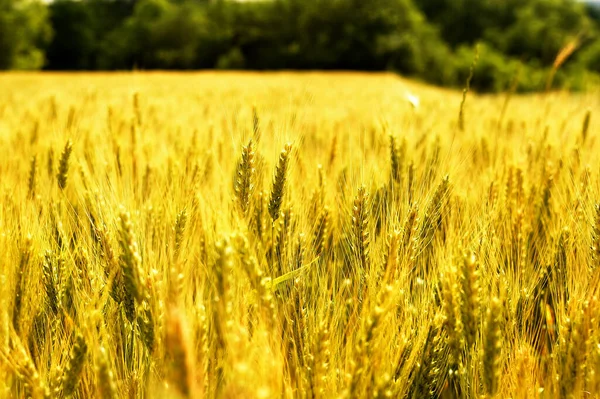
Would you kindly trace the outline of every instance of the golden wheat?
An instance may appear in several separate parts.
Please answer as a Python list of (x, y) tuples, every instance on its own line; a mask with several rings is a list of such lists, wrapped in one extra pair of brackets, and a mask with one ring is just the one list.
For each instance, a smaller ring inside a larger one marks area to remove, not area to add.
[[(104, 75), (0, 74), (0, 133), (0, 397), (261, 398), (465, 398), (598, 397), (600, 393), (600, 304), (600, 194), (598, 120), (592, 116), (600, 101), (595, 91), (576, 95), (560, 92), (521, 96), (512, 89), (505, 97), (435, 89), (390, 75), (259, 73), (135, 74)], [(406, 91), (419, 96), (419, 102), (406, 102)]]

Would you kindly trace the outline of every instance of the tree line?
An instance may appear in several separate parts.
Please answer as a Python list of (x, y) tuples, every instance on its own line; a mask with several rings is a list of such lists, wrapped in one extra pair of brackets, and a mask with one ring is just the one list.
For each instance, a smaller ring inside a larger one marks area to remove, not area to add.
[(46, 4), (35, 0), (0, 0), (0, 69), (93, 70), (169, 69), (186, 70), (210, 68), (268, 70), (282, 69), (365, 70), (369, 71), (390, 70), (428, 82), (450, 86), (463, 86), (476, 52), (480, 53), (473, 86), (481, 91), (501, 91), (515, 83), (518, 91), (541, 90), (548, 84), (548, 75), (553, 74), (553, 87), (582, 88), (598, 79), (600, 68), (599, 11), (595, 6), (572, 0), (264, 0), (244, 2), (228, 0), (55, 0)]

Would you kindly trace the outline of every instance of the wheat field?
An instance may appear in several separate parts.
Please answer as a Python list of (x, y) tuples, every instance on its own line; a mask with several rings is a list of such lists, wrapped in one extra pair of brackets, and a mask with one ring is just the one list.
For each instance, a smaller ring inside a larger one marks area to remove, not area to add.
[(122, 74), (0, 74), (0, 398), (600, 398), (600, 305), (597, 299), (600, 276), (599, 93), (479, 96), (429, 87), (386, 74), (324, 73), (202, 73), (196, 74), (126, 73)]

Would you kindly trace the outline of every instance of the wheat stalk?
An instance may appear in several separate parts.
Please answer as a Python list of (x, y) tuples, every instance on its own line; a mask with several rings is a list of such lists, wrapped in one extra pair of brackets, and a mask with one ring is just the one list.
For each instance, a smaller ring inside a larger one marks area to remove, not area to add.
[(78, 333), (75, 337), (75, 342), (69, 356), (69, 360), (62, 378), (62, 392), (67, 398), (74, 394), (77, 387), (80, 381), (83, 370), (87, 357), (88, 347), (82, 335)]
[(72, 143), (69, 139), (65, 145), (60, 157), (58, 171), (56, 176), (59, 188), (63, 191), (66, 187), (69, 168), (69, 161), (72, 150)]
[(242, 212), (243, 216), (247, 216), (250, 205), (250, 200), (254, 186), (253, 179), (255, 171), (254, 166), (254, 154), (253, 141), (251, 139), (246, 146), (242, 148), (242, 155), (237, 167), (236, 174), (234, 181), (234, 189), (238, 202), (240, 208)]
[(286, 176), (291, 150), (292, 148), (290, 143), (286, 144), (284, 149), (281, 153), (276, 168), (272, 186), (271, 194), (268, 206), (269, 213), (273, 221), (275, 221), (279, 218), (279, 214), (283, 199), (286, 180)]

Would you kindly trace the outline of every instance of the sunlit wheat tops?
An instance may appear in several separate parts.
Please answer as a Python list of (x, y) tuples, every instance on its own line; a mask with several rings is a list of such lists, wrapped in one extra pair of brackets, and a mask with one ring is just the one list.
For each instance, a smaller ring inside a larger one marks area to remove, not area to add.
[(389, 135), (390, 143), (390, 147), (391, 169), (391, 176), (393, 181), (398, 182), (400, 178), (401, 169), (397, 146), (395, 138), (393, 135)]
[[(24, 397), (41, 398), (46, 398), (50, 397), (50, 390), (40, 374), (23, 344), (18, 337), (12, 337), (11, 347), (6, 346), (0, 347), (0, 360), (4, 367), (9, 367), (14, 373), (17, 380), (21, 385)], [(5, 395), (5, 397), (14, 397), (14, 395)]]
[(77, 334), (75, 338), (75, 342), (70, 354), (68, 363), (62, 378), (62, 392), (66, 397), (70, 397), (75, 391), (80, 381), (82, 371), (87, 355), (88, 347), (82, 335)]
[(501, 373), (500, 360), (500, 354), (502, 345), (501, 338), (500, 322), (502, 318), (502, 313), (501, 302), (498, 298), (494, 297), (488, 305), (485, 318), (484, 333), (483, 337), (484, 341), (483, 346), (483, 368), (484, 388), (485, 392), (491, 396), (496, 394), (498, 387), (498, 381)]
[(283, 199), (286, 182), (286, 174), (290, 157), (290, 153), (292, 148), (291, 143), (287, 143), (280, 155), (276, 168), (272, 186), (271, 195), (268, 206), (269, 213), (273, 222), (279, 218), (279, 214)]
[(404, 163), (406, 152), (406, 141), (402, 141), (399, 148), (396, 139), (394, 135), (389, 135), (390, 145), (390, 154), (391, 174), (391, 178), (394, 183), (399, 184), (402, 177), (402, 171), (404, 167)]
[(581, 136), (583, 144), (584, 143), (586, 142), (588, 135), (591, 117), (591, 111), (588, 109), (586, 112), (583, 122)]
[(122, 284), (123, 299), (125, 303), (125, 311), (129, 321), (133, 321), (135, 317), (135, 302), (141, 302), (144, 296), (143, 288), (140, 278), (141, 257), (139, 253), (138, 246), (133, 233), (133, 227), (129, 213), (122, 208), (119, 219), (120, 223), (119, 236), (119, 245), (121, 250), (121, 254), (119, 259), (123, 275), (123, 286)]
[(460, 279), (461, 284), (460, 291), (460, 308), (464, 331), (463, 336), (465, 343), (468, 347), (474, 345), (477, 331), (479, 307), (479, 285), (478, 278), (479, 272), (477, 269), (477, 261), (474, 253), (463, 257)]
[(59, 188), (63, 190), (66, 188), (69, 169), (69, 161), (72, 150), (72, 144), (70, 140), (68, 140), (61, 154), (59, 162), (59, 166), (57, 174), (57, 180)]
[(365, 187), (360, 187), (353, 204), (352, 224), (354, 237), (353, 247), (356, 255), (359, 259), (362, 270), (366, 270), (368, 266), (369, 248), (369, 237), (368, 224), (369, 220), (368, 199), (369, 196)]
[(36, 184), (37, 184), (36, 180), (37, 168), (37, 157), (33, 156), (31, 160), (30, 167), (28, 182), (28, 198), (33, 199), (35, 198), (36, 192)]
[(26, 278), (28, 273), (33, 250), (33, 239), (31, 235), (28, 235), (23, 242), (20, 252), (20, 259), (18, 265), (17, 273), (15, 279), (14, 295), (13, 318), (13, 327), (16, 332), (20, 332), (20, 322), (23, 304), (24, 286), (27, 282)]
[(253, 129), (253, 136), (257, 144), (260, 142), (261, 135), (260, 122), (256, 106), (253, 106), (252, 109)]
[[(102, 399), (339, 398), (464, 399), (595, 398), (600, 391), (600, 184), (598, 122), (590, 112), (600, 104), (597, 94), (559, 92), (528, 96), (489, 96), (427, 87), (392, 75), (317, 73), (250, 74), (205, 72), (196, 74), (0, 75), (0, 124), (0, 176), (0, 399), (98, 398)], [(417, 113), (397, 90), (399, 82), (421, 99)], [(281, 131), (296, 143), (280, 148)], [(241, 143), (232, 161), (229, 143)], [(484, 77), (473, 67), (473, 81)]]
[(324, 206), (317, 220), (316, 226), (313, 237), (313, 241), (316, 255), (322, 255), (326, 248), (330, 227), (330, 214), (329, 207)]
[(167, 324), (165, 343), (167, 352), (171, 359), (171, 366), (169, 372), (169, 379), (175, 389), (180, 393), (183, 398), (191, 398), (196, 397), (194, 379), (194, 366), (192, 358), (192, 349), (188, 341), (186, 324), (179, 310), (172, 308), (169, 312)]
[(100, 398), (105, 399), (117, 399), (117, 388), (114, 374), (111, 368), (110, 361), (105, 347), (100, 346), (97, 352), (97, 361), (96, 366), (98, 378), (98, 389), (100, 394)]
[(594, 216), (594, 220), (592, 238), (591, 253), (592, 251), (592, 261), (591, 270), (600, 270), (600, 203), (596, 204), (594, 208), (595, 211)]
[(174, 258), (177, 259), (180, 253), (185, 231), (188, 217), (186, 210), (183, 210), (177, 214), (176, 220), (174, 228)]
[(237, 167), (234, 183), (234, 189), (240, 209), (245, 217), (247, 215), (250, 203), (250, 199), (254, 186), (253, 187), (254, 163), (254, 151), (252, 138), (250, 139), (247, 145), (242, 148), (242, 155)]

